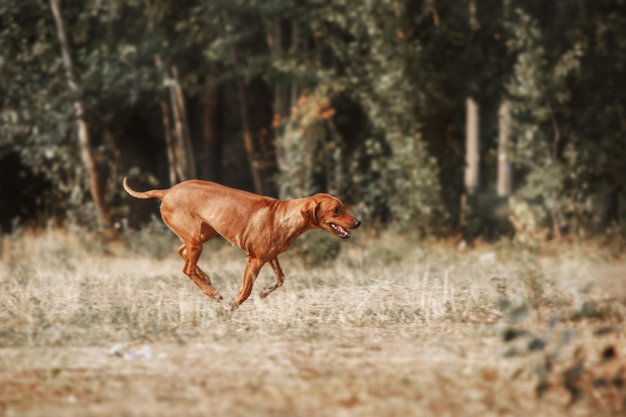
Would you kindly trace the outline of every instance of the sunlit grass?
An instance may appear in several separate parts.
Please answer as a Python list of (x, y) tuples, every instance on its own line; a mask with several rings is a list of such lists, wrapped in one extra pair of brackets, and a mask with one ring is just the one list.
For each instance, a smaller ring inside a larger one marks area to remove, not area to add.
[[(92, 236), (51, 230), (37, 234), (3, 236), (0, 270), (0, 405), (14, 415), (207, 414), (307, 415), (583, 415), (591, 411), (607, 416), (624, 410), (624, 392), (611, 381), (624, 374), (626, 294), (623, 264), (608, 264), (599, 253), (573, 247), (557, 255), (540, 258), (510, 244), (462, 251), (445, 244), (429, 245), (386, 234), (375, 239), (356, 236), (344, 244), (336, 262), (315, 266), (288, 253), (280, 258), (287, 277), (286, 284), (263, 301), (256, 294), (274, 278), (270, 267), (264, 269), (258, 279), (253, 296), (234, 313), (226, 305), (238, 293), (246, 255), (222, 241), (208, 242), (200, 264), (227, 301), (220, 303), (206, 298), (181, 271), (182, 261), (175, 252), (177, 242), (169, 233), (127, 237), (126, 246), (99, 244)], [(115, 346), (123, 346), (129, 359), (109, 352)], [(29, 401), (32, 388), (44, 399), (36, 404)], [(602, 359), (604, 350), (614, 347), (616, 358)], [(581, 369), (576, 381), (565, 383), (572, 370)], [(163, 247), (172, 249), (163, 257)], [(571, 387), (581, 390), (579, 398)]]

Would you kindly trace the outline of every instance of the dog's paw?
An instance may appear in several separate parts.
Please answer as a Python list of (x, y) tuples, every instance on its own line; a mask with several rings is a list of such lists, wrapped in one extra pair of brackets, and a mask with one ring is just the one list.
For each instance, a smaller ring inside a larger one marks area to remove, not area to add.
[(263, 299), (265, 298), (278, 287), (276, 283), (274, 283), (269, 285), (259, 293), (259, 294), (262, 300)]

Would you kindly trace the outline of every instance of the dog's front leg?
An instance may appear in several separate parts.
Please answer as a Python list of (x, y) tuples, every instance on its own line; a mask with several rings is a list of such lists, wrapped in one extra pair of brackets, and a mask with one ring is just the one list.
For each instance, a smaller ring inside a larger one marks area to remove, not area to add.
[(284, 275), (277, 258), (275, 258), (269, 261), (274, 271), (276, 276), (276, 280), (271, 284), (261, 291), (260, 295), (262, 299), (266, 297), (276, 289), (282, 286), (284, 281)]
[(248, 262), (244, 273), (242, 286), (235, 300), (231, 304), (231, 308), (234, 309), (238, 308), (250, 295), (256, 278), (265, 262), (258, 259), (252, 257), (248, 254)]

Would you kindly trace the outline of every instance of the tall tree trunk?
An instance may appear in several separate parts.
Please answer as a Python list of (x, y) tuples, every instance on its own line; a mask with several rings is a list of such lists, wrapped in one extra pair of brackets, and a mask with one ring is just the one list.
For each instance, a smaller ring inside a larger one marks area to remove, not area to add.
[[(266, 40), (272, 61), (276, 62), (282, 59), (283, 55), (283, 31), (281, 27), (280, 19), (277, 18), (273, 19), (265, 18), (264, 21)], [(283, 117), (287, 116), (290, 108), (290, 99), (289, 88), (277, 83), (273, 88), (273, 103), (274, 123), (277, 124)]]
[(466, 163), (464, 181), (466, 190), (469, 195), (473, 195), (479, 184), (480, 145), (479, 136), (479, 106), (472, 97), (468, 97), (466, 101)]
[[(196, 166), (191, 138), (189, 131), (189, 126), (183, 91), (178, 80), (178, 72), (175, 67), (172, 67), (172, 77), (165, 73), (165, 85), (167, 86), (169, 94), (169, 102), (166, 100), (161, 100), (161, 111), (163, 119), (163, 128), (167, 153), (167, 159), (169, 167), (169, 175), (170, 185), (194, 178), (196, 178)], [(162, 67), (160, 57), (155, 58), (157, 65), (157, 69)]]
[(437, 27), (440, 25), (440, 20), (438, 12), (436, 7), (435, 0), (429, 0), (428, 2), (430, 7), (434, 26)]
[(249, 113), (246, 98), (245, 84), (241, 75), (239, 62), (236, 49), (232, 37), (228, 15), (225, 11), (222, 15), (226, 29), (229, 49), (233, 66), (233, 71), (237, 89), (237, 94), (239, 105), (243, 134), (245, 148), (250, 166), (256, 193), (260, 194), (264, 194), (263, 181), (254, 144)]
[[(469, 197), (474, 194), (479, 185), (480, 161), (479, 120), (479, 107), (473, 96), (466, 97), (466, 127), (465, 155), (464, 186), (465, 190), (461, 197), (460, 223), (461, 227), (465, 227), (467, 223), (468, 203)], [(478, 22), (476, 14), (476, 0), (469, 0), (468, 8), (470, 36), (472, 37), (478, 28)]]
[[(500, 103), (498, 113), (498, 159), (497, 182), (497, 195), (501, 197), (506, 197), (510, 195), (512, 191), (512, 166), (509, 157), (511, 137), (510, 133), (511, 129), (511, 125), (510, 104), (508, 98), (503, 93)], [(509, 22), (510, 12), (511, 0), (503, 0), (503, 11), (505, 24)]]
[[(479, 107), (473, 96), (466, 97), (466, 135), (465, 150), (466, 156), (465, 160), (466, 164), (464, 172), (464, 181), (465, 191), (461, 198), (461, 213), (460, 222), (461, 226), (466, 226), (466, 215), (467, 211), (468, 197), (474, 194), (479, 185), (480, 149), (479, 132)], [(478, 28), (478, 21), (476, 15), (476, 0), (469, 0), (469, 20), (470, 35), (471, 37)]]
[(177, 161), (176, 145), (175, 144), (172, 131), (172, 127), (170, 117), (170, 110), (168, 102), (165, 100), (161, 100), (160, 104), (162, 112), (164, 135), (166, 146), (166, 151), (168, 162), (168, 169), (170, 186), (176, 184), (180, 173), (178, 173), (180, 166)]
[(184, 100), (184, 95), (179, 81), (177, 67), (171, 67), (171, 75), (164, 69), (159, 55), (157, 54), (154, 59), (157, 68), (163, 71), (164, 83), (167, 86), (169, 94), (169, 102), (162, 99), (160, 103), (161, 107), (169, 168), (169, 173), (170, 185), (196, 177), (196, 169), (193, 148), (190, 135), (187, 112)]
[(203, 107), (203, 157), (202, 174), (203, 178), (213, 181), (219, 181), (221, 172), (221, 144), (217, 133), (218, 127), (217, 111), (219, 103), (219, 90), (214, 84), (214, 75), (207, 75), (205, 79), (205, 89)]
[[(177, 67), (172, 66), (169, 73), (164, 66), (159, 54), (154, 54), (154, 62), (158, 70), (162, 72), (165, 84), (168, 89), (169, 101), (161, 100), (160, 104), (162, 112), (163, 125), (169, 169), (169, 176), (170, 186), (185, 180), (197, 177), (195, 160), (188, 122), (188, 116), (185, 104), (183, 92), (179, 80)], [(146, 5), (146, 14), (148, 18), (148, 34), (153, 33), (155, 10), (149, 1)]]
[(181, 85), (179, 81), (178, 72), (176, 67), (172, 67), (171, 71), (173, 76), (170, 88), (170, 98), (176, 136), (176, 145), (175, 150), (177, 154), (177, 160), (180, 165), (179, 180), (182, 181), (197, 177), (196, 171), (193, 148), (189, 129), (187, 112)]
[[(276, 83), (273, 87), (273, 99), (272, 108), (273, 118), (270, 133), (277, 141), (283, 133), (281, 130), (283, 119), (288, 116), (292, 106), (289, 88), (281, 83)], [(280, 19), (276, 18), (272, 19), (268, 18), (264, 18), (266, 41), (272, 62), (275, 63), (280, 61), (283, 57), (283, 32)], [(285, 157), (280, 146), (276, 146), (275, 152), (278, 171), (280, 172), (280, 168), (284, 166), (283, 159)], [(282, 198), (281, 192), (279, 186), (278, 195)]]
[(510, 195), (512, 191), (512, 167), (509, 159), (510, 141), (510, 107), (508, 99), (503, 96), (500, 103), (498, 114), (499, 118), (498, 131), (498, 159), (497, 182), (497, 195), (501, 197), (506, 197)]
[[(285, 135), (285, 122), (291, 115), (298, 102), (301, 92), (297, 81), (293, 81), (293, 77), (286, 77), (280, 76), (280, 81), (275, 83), (273, 87), (273, 97), (272, 110), (273, 116), (271, 128), (264, 131), (269, 135), (262, 150), (264, 166), (270, 173), (272, 178), (285, 166), (284, 159), (291, 157), (282, 152), (278, 143), (279, 139)], [(294, 56), (301, 46), (299, 30), (297, 25), (292, 21), (287, 21), (276, 18), (264, 18), (266, 41), (272, 62), (278, 64), (290, 55)], [(274, 183), (269, 183), (268, 188), (276, 191), (280, 197), (282, 192)], [(317, 62), (319, 68), (320, 63)]]
[(60, 43), (63, 63), (69, 89), (76, 98), (73, 104), (76, 115), (76, 120), (81, 159), (87, 171), (89, 179), (90, 193), (94, 203), (97, 215), (98, 226), (107, 230), (108, 237), (113, 237), (114, 233), (114, 229), (110, 228), (111, 222), (111, 215), (109, 209), (104, 200), (99, 175), (95, 161), (91, 151), (90, 139), (88, 126), (85, 120), (84, 108), (83, 104), (79, 98), (80, 94), (79, 88), (74, 74), (73, 63), (72, 61), (63, 20), (60, 9), (61, 0), (49, 0), (56, 25), (58, 37)]
[[(288, 49), (287, 47), (285, 31), (286, 23), (277, 18), (273, 19), (265, 18), (264, 23), (266, 36), (266, 40), (272, 61), (277, 62), (283, 59), (288, 51), (293, 55), (296, 53), (299, 45), (298, 39), (299, 35), (298, 27), (290, 22), (291, 28), (291, 38), (288, 43)], [(291, 82), (288, 84), (278, 84), (274, 86), (273, 97), (273, 109), (275, 117), (283, 118), (289, 116), (292, 108), (296, 103), (300, 94), (299, 88), (295, 82)]]

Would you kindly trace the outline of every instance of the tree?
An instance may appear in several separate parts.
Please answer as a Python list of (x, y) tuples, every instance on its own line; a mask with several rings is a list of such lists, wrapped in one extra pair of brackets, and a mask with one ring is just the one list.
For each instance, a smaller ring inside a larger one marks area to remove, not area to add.
[(239, 106), (244, 144), (254, 182), (255, 191), (259, 194), (264, 194), (264, 190), (263, 181), (259, 167), (259, 161), (255, 147), (251, 126), (249, 111), (246, 97), (247, 95), (244, 81), (242, 77), (240, 65), (237, 51), (233, 38), (233, 30), (228, 17), (228, 13), (224, 12), (222, 16), (223, 17), (228, 46), (233, 69), (233, 73), (237, 89), (237, 97)]
[(77, 148), (66, 133), (74, 130), (76, 125), (71, 106), (65, 106), (71, 99), (59, 52), (58, 38), (49, 4), (42, 2), (5, 1), (0, 4), (0, 51), (2, 71), (0, 78), (0, 110), (2, 117), (0, 146), (3, 152), (17, 154), (22, 163), (35, 174), (49, 180), (55, 187), (39, 196), (46, 215), (63, 214), (66, 208), (80, 198), (80, 186), (76, 173), (81, 165), (75, 153), (65, 151)]
[[(507, 88), (511, 98), (512, 128), (516, 139), (512, 157), (521, 174), (521, 185), (516, 192), (517, 199), (540, 209), (537, 224), (551, 227), (553, 237), (558, 237), (564, 232), (583, 235), (599, 227), (606, 227), (605, 216), (594, 216), (592, 212), (602, 212), (609, 209), (593, 202), (604, 194), (619, 193), (624, 180), (616, 173), (624, 155), (624, 125), (620, 122), (624, 97), (615, 91), (615, 81), (625, 61), (626, 40), (618, 28), (624, 21), (624, 7), (607, 2), (554, 3), (548, 11), (555, 19), (545, 20), (546, 5), (533, 2), (518, 10), (511, 26), (512, 33), (510, 43), (516, 56), (514, 71)], [(613, 219), (618, 219), (613, 195), (613, 215)]]
[[(59, 52), (58, 29), (47, 2), (7, 0), (0, 4), (0, 158), (18, 155), (23, 166), (46, 177), (51, 185), (44, 197), (48, 213), (90, 225), (97, 206), (110, 206), (113, 220), (126, 215), (118, 177), (131, 172), (154, 185), (200, 176), (265, 193), (297, 196), (316, 191), (338, 192), (346, 200), (362, 203), (364, 217), (391, 223), (405, 230), (459, 232), (460, 202), (463, 193), (474, 193), (468, 204), (474, 235), (493, 232), (493, 208), (510, 195), (543, 217), (535, 223), (558, 233), (588, 233), (613, 224), (624, 217), (623, 161), (625, 157), (624, 98), (619, 85), (626, 64), (625, 5), (608, 0), (550, 3), (539, 1), (484, 0), (459, 3), (440, 1), (323, 2), (253, 1), (105, 2), (64, 3), (63, 18), (75, 88), (68, 88), (67, 66)], [(75, 144), (77, 121), (89, 135), (90, 166)], [(90, 194), (99, 175), (101, 200)], [(466, 151), (470, 154), (468, 176), (465, 184)]]
[[(497, 185), (496, 192), (499, 197), (508, 197), (512, 191), (512, 168), (509, 155), (511, 139), (511, 124), (510, 103), (506, 94), (502, 91), (498, 112), (498, 152)], [(511, 0), (503, 0), (503, 11), (504, 25), (506, 25), (510, 18), (511, 8)]]
[(503, 95), (498, 111), (498, 157), (497, 180), (497, 187), (496, 192), (499, 197), (507, 197), (511, 194), (512, 188), (512, 168), (509, 155), (511, 139), (510, 130), (510, 121), (511, 117), (510, 112), (510, 104), (507, 98)]
[[(479, 112), (479, 106), (474, 97), (470, 95), (466, 100), (466, 121), (465, 125), (466, 135), (466, 161), (464, 181), (467, 194), (471, 196), (476, 190), (480, 183), (480, 135)], [(479, 25), (476, 13), (476, 0), (469, 0), (469, 21), (470, 37), (478, 29)]]
[[(372, 210), (369, 215), (384, 217), (389, 213), (399, 227), (424, 232), (436, 229), (444, 218), (441, 205), (437, 163), (432, 157), (422, 138), (418, 119), (420, 92), (417, 82), (419, 78), (414, 75), (416, 56), (421, 56), (421, 45), (417, 39), (410, 37), (410, 12), (402, 2), (389, 1), (373, 3), (346, 4), (337, 0), (317, 10), (312, 26), (319, 40), (317, 53), (327, 65), (316, 71), (320, 84), (325, 85), (334, 97), (345, 96), (359, 109), (353, 113), (365, 115), (365, 124), (360, 141), (350, 140), (351, 149), (344, 154), (355, 189), (363, 190), (355, 196)], [(338, 107), (337, 126), (341, 133), (342, 128), (338, 120), (342, 110)], [(343, 136), (354, 136), (353, 130)]]
[(112, 231), (111, 227), (111, 215), (108, 207), (104, 201), (100, 184), (101, 182), (97, 167), (92, 154), (88, 125), (86, 121), (84, 106), (80, 98), (80, 90), (75, 77), (73, 64), (71, 56), (63, 19), (60, 8), (61, 0), (50, 0), (50, 4), (55, 21), (62, 55), (62, 59), (66, 74), (68, 86), (71, 92), (75, 97), (74, 105), (78, 136), (81, 158), (89, 176), (90, 191), (97, 213), (98, 224), (103, 227)]

